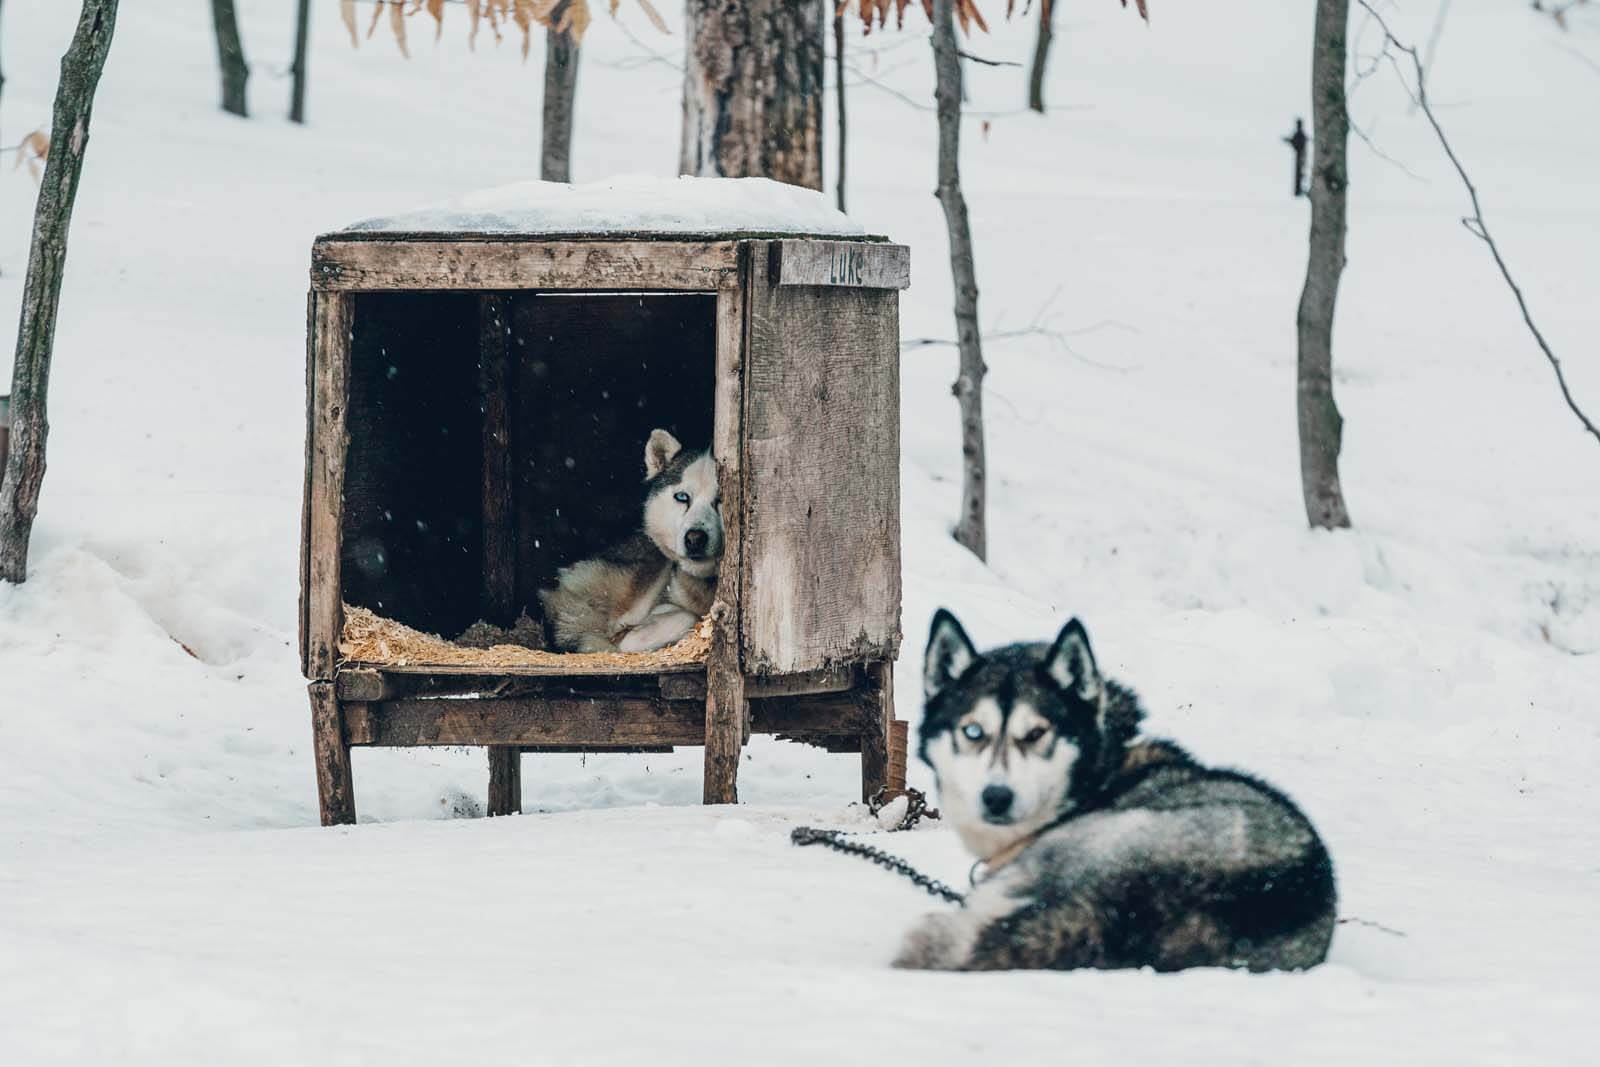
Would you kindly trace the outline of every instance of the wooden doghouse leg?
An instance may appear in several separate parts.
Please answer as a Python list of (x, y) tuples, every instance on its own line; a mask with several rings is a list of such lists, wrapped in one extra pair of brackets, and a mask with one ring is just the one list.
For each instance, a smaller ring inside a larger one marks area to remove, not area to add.
[(489, 780), (487, 813), (491, 817), (522, 813), (521, 766), (521, 749), (516, 746), (492, 746), (488, 748)]
[(868, 686), (866, 696), (868, 704), (874, 711), (868, 731), (863, 734), (861, 754), (862, 796), (863, 801), (869, 800), (881, 789), (889, 784), (889, 754), (891, 727), (894, 719), (893, 662), (884, 661), (869, 665), (866, 670)]
[(350, 751), (345, 729), (344, 716), (332, 681), (314, 681), (309, 686), (321, 822), (325, 826), (356, 823)]
[(707, 804), (737, 804), (737, 776), (748, 714), (744, 678), (735, 661), (731, 663), (714, 654), (708, 663), (707, 682), (703, 802)]

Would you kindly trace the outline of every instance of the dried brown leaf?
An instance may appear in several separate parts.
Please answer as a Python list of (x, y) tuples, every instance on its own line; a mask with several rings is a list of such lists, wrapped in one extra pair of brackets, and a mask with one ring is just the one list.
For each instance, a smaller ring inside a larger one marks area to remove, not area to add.
[(521, 37), (521, 56), (525, 61), (530, 53), (532, 17), (531, 13), (533, 5), (532, 0), (514, 0), (511, 11), (511, 18), (520, 31)]
[[(637, 0), (639, 6), (658, 31), (665, 35), (670, 35), (670, 29), (658, 11), (649, 0)], [(582, 0), (574, 0), (574, 2), (582, 2)]]
[(31, 176), (35, 182), (39, 181), (42, 173), (41, 164), (48, 159), (50, 144), (49, 136), (43, 130), (36, 130), (23, 137), (17, 148), (17, 160), (14, 168), (20, 168), (25, 162)]
[(586, 0), (569, 0), (562, 19), (562, 23), (558, 28), (569, 35), (575, 44), (580, 44), (592, 20), (591, 14)]
[(350, 35), (353, 47), (359, 47), (360, 40), (356, 16), (355, 0), (341, 0), (341, 18)]
[(390, 25), (398, 47), (403, 57), (410, 59), (407, 43), (405, 24), (405, 12), (402, 0), (390, 0), (387, 6), (390, 14)]

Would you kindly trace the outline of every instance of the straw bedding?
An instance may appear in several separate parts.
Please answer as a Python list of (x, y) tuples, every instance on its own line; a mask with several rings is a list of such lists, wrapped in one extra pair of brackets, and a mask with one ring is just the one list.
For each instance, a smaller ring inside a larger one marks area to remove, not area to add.
[(567, 673), (614, 670), (640, 671), (703, 663), (708, 655), (711, 624), (706, 618), (677, 643), (656, 651), (636, 653), (555, 653), (517, 643), (493, 643), (497, 637), (511, 642), (537, 640), (538, 626), (525, 616), (510, 631), (501, 631), (480, 622), (462, 636), (470, 643), (464, 644), (421, 632), (362, 608), (346, 604), (339, 650), (344, 661), (393, 666), (545, 667)]

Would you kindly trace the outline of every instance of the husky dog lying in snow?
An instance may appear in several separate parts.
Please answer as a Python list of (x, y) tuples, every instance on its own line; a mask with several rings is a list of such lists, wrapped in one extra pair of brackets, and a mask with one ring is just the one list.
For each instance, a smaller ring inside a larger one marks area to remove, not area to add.
[(540, 596), (556, 650), (579, 652), (636, 652), (666, 647), (684, 636), (711, 608), (724, 541), (716, 461), (706, 452), (685, 450), (673, 435), (662, 428), (652, 431), (644, 450), (646, 481), (641, 531), (596, 557), (572, 564), (559, 572), (557, 587), (541, 591)]
[(1083, 625), (1072, 619), (1051, 644), (1017, 644), (979, 654), (954, 616), (942, 610), (934, 618), (924, 666), (925, 709), (919, 754), (936, 772), (942, 809), (986, 873), (959, 911), (928, 915), (908, 933), (896, 966), (933, 969), (1107, 968), (1225, 966), (1255, 970), (1308, 968), (1324, 960), (1335, 924), (1335, 887), (1330, 859), (1308, 819), (1284, 795), (1243, 773), (1205, 768), (1172, 743), (1135, 737), (1143, 712), (1134, 693), (1100, 675)]

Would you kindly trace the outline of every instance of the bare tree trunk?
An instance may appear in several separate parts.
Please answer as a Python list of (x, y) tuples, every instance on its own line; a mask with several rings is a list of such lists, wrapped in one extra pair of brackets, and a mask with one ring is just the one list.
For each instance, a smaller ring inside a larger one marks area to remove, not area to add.
[(1039, 10), (1039, 22), (1035, 48), (1030, 69), (1028, 107), (1042, 114), (1045, 110), (1043, 88), (1049, 53), (1053, 38), (1053, 0), (1041, 0)]
[(85, 0), (75, 34), (62, 60), (53, 111), (50, 148), (36, 205), (29, 260), (24, 286), (13, 375), (10, 453), (0, 483), (0, 579), (19, 583), (25, 580), (29, 541), (45, 467), (45, 448), (48, 431), (46, 401), (54, 335), (71, 217), (87, 142), (94, 96), (112, 39), (119, 0)]
[(250, 70), (244, 57), (235, 11), (234, 0), (212, 0), (212, 13), (218, 49), (222, 88), (221, 108), (232, 115), (247, 116), (246, 86)]
[(576, 87), (581, 46), (567, 33), (550, 27), (547, 31), (543, 99), (541, 178), (546, 181), (571, 182), (570, 166)]
[(1332, 387), (1332, 332), (1339, 281), (1345, 264), (1348, 119), (1345, 96), (1349, 0), (1317, 0), (1312, 77), (1314, 158), (1310, 181), (1311, 221), (1307, 275), (1298, 310), (1298, 416), (1302, 489), (1308, 522), (1314, 527), (1331, 529), (1351, 526), (1338, 473), (1343, 421), (1334, 399)]
[(937, 196), (944, 210), (949, 244), (959, 351), (959, 373), (953, 389), (960, 406), (964, 468), (961, 512), (953, 537), (981, 559), (986, 559), (986, 464), (982, 404), (982, 383), (986, 370), (982, 355), (977, 313), (978, 291), (967, 206), (960, 187), (959, 154), (962, 90), (962, 73), (955, 35), (952, 0), (935, 0), (932, 39), (936, 80), (936, 106), (939, 135)]
[(846, 211), (846, 173), (847, 129), (845, 71), (845, 39), (843, 14), (836, 11), (833, 21), (835, 49), (835, 68), (837, 119), (837, 166), (836, 199), (838, 209), (842, 212)]
[(0, 72), (0, 91), (3, 91), (3, 88), (5, 80), (3, 73), (4, 72)]
[(310, 0), (298, 0), (295, 43), (292, 65), (292, 93), (289, 117), (292, 122), (303, 124), (305, 120), (305, 102), (308, 52)]
[(821, 133), (825, 61), (823, 0), (686, 0), (686, 35), (688, 43), (684, 86), (680, 173), (695, 175), (737, 177), (758, 175), (818, 190), (823, 188)]

